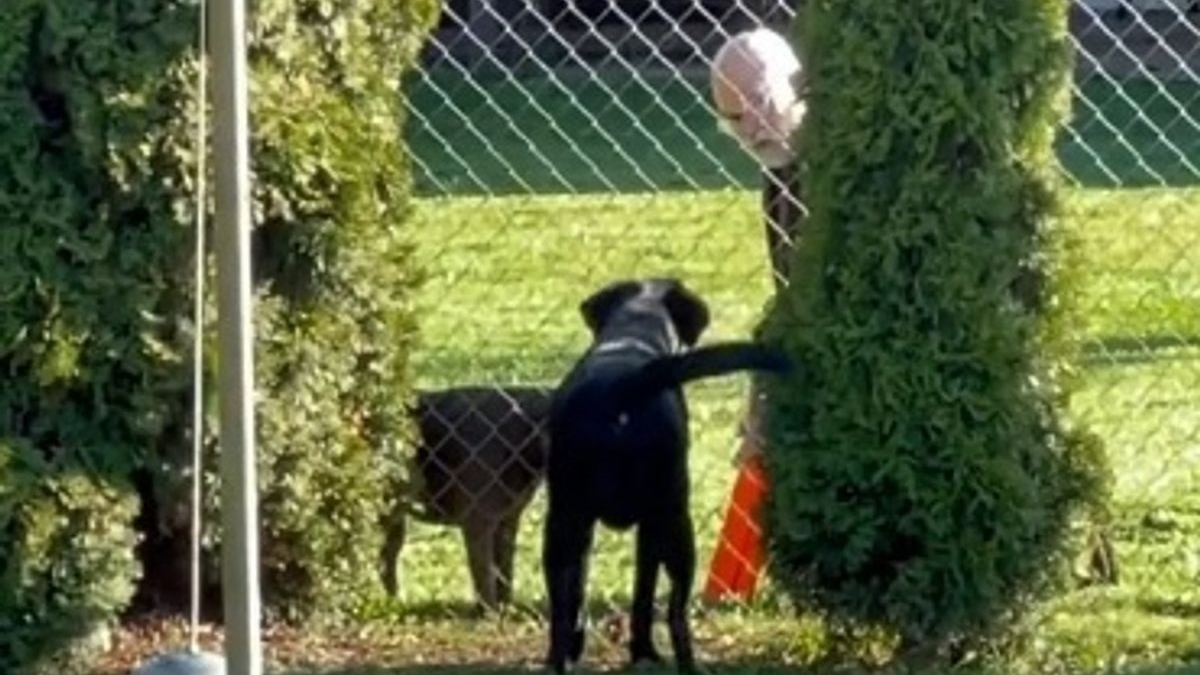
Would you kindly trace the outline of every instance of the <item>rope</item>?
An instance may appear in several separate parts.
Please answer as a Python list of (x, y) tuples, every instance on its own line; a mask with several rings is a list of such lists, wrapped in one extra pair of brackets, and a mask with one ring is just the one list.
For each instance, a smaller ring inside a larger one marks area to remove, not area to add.
[(200, 616), (201, 539), (203, 464), (203, 337), (205, 261), (206, 163), (207, 25), (207, 0), (199, 0), (199, 29), (197, 102), (195, 248), (195, 279), (193, 354), (192, 466), (191, 541), (191, 585), (189, 639), (189, 651), (197, 654)]

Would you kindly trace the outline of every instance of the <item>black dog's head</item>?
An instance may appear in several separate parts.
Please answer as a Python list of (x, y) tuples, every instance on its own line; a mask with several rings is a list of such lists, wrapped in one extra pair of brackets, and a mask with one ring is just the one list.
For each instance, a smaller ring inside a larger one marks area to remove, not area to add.
[[(709, 309), (702, 299), (675, 278), (654, 278), (641, 280), (624, 280), (611, 283), (593, 294), (581, 304), (580, 310), (593, 335), (600, 340), (605, 334), (634, 335), (650, 332), (673, 334), (680, 346), (694, 346), (710, 322)], [(670, 345), (672, 352), (677, 345)]]

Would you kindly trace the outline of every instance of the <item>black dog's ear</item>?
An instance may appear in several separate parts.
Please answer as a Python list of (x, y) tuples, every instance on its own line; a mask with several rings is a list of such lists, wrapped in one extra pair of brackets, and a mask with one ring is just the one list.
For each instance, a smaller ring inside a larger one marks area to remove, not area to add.
[(612, 283), (598, 291), (581, 303), (580, 310), (586, 323), (593, 334), (598, 333), (609, 320), (613, 312), (624, 303), (639, 293), (642, 285), (634, 281), (622, 281)]
[(691, 346), (695, 345), (700, 336), (710, 323), (710, 315), (706, 303), (697, 295), (678, 282), (672, 282), (663, 296), (663, 302), (673, 322), (680, 340), (686, 345)]

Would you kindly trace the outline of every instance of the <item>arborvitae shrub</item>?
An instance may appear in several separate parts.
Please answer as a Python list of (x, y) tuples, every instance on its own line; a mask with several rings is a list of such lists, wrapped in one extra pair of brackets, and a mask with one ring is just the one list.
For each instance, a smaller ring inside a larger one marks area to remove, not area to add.
[[(0, 3), (0, 204), (0, 361), (8, 377), (0, 397), (0, 446), (6, 449), (0, 479), (0, 565), (8, 595), (0, 607), (0, 672), (17, 671), (113, 617), (126, 606), (139, 574), (132, 556), (134, 527), (141, 533), (142, 599), (184, 605), (186, 537), (191, 324), (194, 208), (197, 4), (180, 0), (127, 0), (107, 3), (13, 0)], [(407, 357), (415, 327), (411, 306), (416, 264), (403, 227), (408, 213), (408, 167), (400, 142), (403, 117), (397, 88), (438, 12), (436, 0), (336, 2), (263, 0), (253, 6), (251, 45), (256, 287), (265, 601), (272, 614), (297, 617), (351, 610), (375, 585), (376, 527), (389, 475), (400, 467), (409, 387)], [(209, 558), (220, 547), (215, 517), (209, 517)], [(59, 529), (32, 535), (33, 513)], [(208, 448), (214, 449), (215, 401), (210, 401)], [(216, 356), (211, 352), (206, 370), (210, 393)], [(219, 481), (209, 473), (209, 496), (216, 499)], [(204, 327), (212, 349), (212, 323)]]
[(867, 0), (823, 0), (809, 4), (798, 38), (806, 47), (812, 99), (798, 145), (806, 163), (805, 196), (812, 211), (793, 259), (790, 287), (778, 298), (763, 328), (766, 338), (784, 345), (797, 361), (796, 376), (766, 381), (769, 399), (767, 464), (772, 482), (767, 514), (773, 576), (805, 607), (819, 607), (838, 625), (882, 626), (900, 636), (907, 647), (933, 647), (994, 636), (1059, 578), (1072, 520), (1080, 508), (1101, 504), (1108, 472), (1098, 440), (1064, 421), (1076, 343), (1071, 311), (1074, 280), (1071, 241), (1056, 214), (1058, 180), (1051, 142), (1066, 101), (1068, 66), (1065, 0), (916, 0), (886, 4)]

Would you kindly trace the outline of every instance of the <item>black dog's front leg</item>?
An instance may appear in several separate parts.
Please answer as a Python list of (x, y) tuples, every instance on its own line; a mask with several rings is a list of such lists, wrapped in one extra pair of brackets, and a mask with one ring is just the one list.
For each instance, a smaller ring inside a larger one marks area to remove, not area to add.
[(543, 542), (543, 566), (550, 607), (550, 643), (546, 664), (557, 673), (564, 673), (568, 663), (579, 660), (583, 650), (584, 634), (581, 618), (586, 572), (586, 558), (590, 548), (594, 523), (571, 517), (562, 509), (556, 509), (552, 503), (547, 517)]

